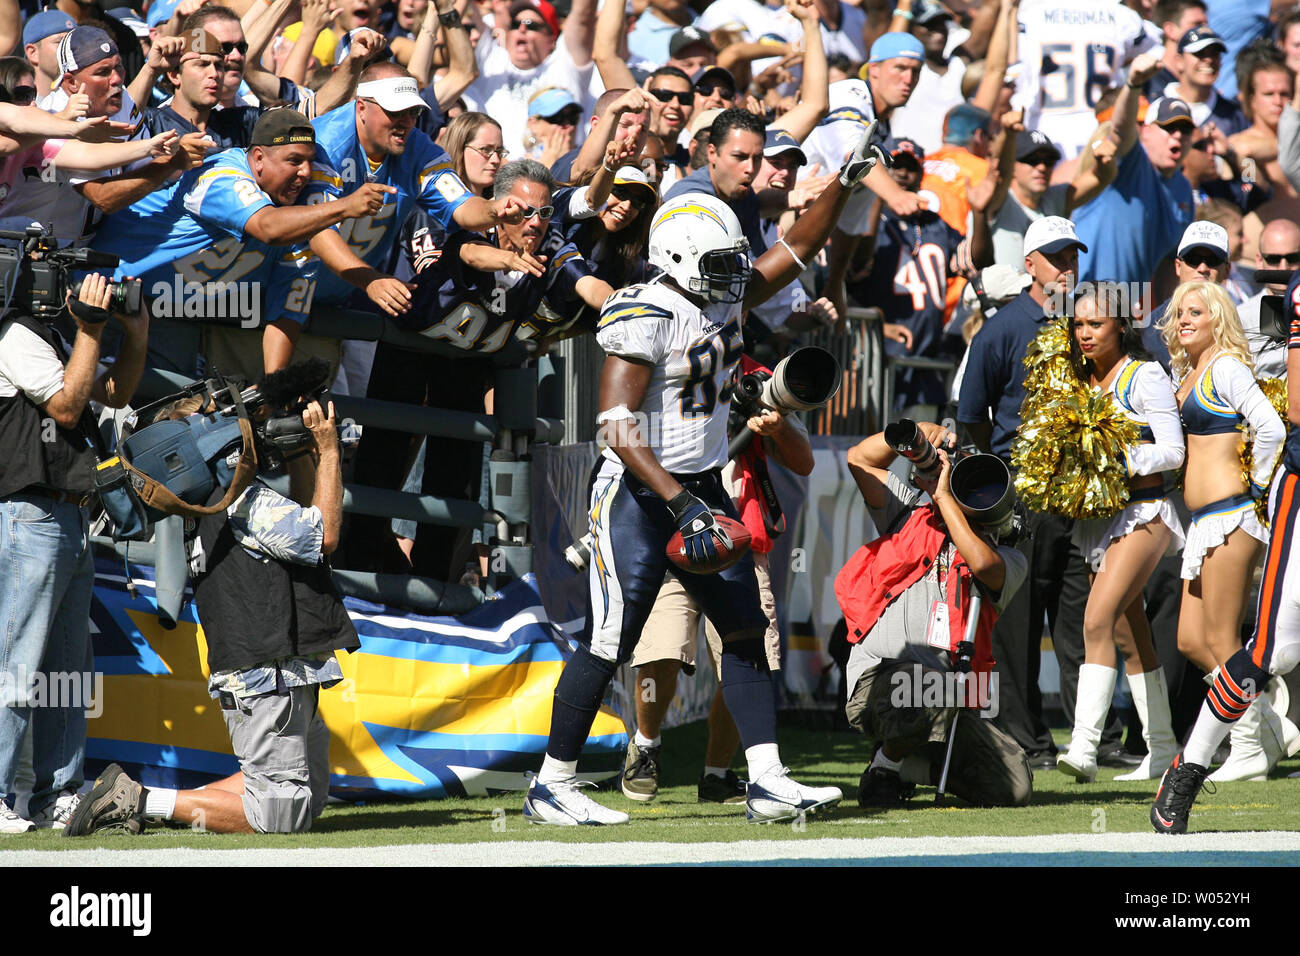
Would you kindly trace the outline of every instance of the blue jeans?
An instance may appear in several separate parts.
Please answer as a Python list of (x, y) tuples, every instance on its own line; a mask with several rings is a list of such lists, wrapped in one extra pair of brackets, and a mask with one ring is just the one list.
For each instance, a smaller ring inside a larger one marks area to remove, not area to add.
[(30, 726), (33, 742), (35, 784), (28, 811), (34, 815), (52, 803), (62, 789), (78, 789), (82, 783), (88, 707), (83, 689), (92, 685), (93, 657), (88, 630), (94, 575), (86, 512), (78, 506), (20, 492), (0, 502), (0, 792), (0, 796), (11, 792), (24, 737)]

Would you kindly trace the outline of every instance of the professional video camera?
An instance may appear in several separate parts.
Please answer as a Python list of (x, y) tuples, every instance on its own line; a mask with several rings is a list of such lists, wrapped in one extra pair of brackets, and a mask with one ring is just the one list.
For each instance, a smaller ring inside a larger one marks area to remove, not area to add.
[[(1266, 294), (1262, 298), (1260, 306), (1259, 327), (1261, 333), (1276, 341), (1285, 341), (1289, 338), (1290, 322), (1284, 303), (1285, 296)], [(1295, 275), (1291, 270), (1264, 269), (1254, 272), (1253, 281), (1261, 285), (1287, 285)]]
[[(80, 294), (82, 279), (70, 277), (71, 272), (116, 268), (119, 257), (83, 248), (59, 248), (50, 230), (33, 223), (24, 232), (0, 231), (0, 238), (20, 245), (0, 243), (0, 288), (4, 289), (3, 311), (16, 307), (43, 321), (51, 321), (64, 310), (69, 291), (74, 297)], [(106, 311), (133, 314), (140, 309), (142, 282), (137, 279), (109, 284), (110, 300)]]
[[(996, 455), (967, 451), (959, 447), (946, 449), (951, 463), (950, 483), (954, 499), (972, 523), (1000, 538), (1006, 537), (1016, 526), (1016, 497), (1008, 466)], [(938, 479), (941, 467), (937, 451), (913, 420), (902, 419), (886, 426), (883, 437), (891, 449), (912, 463), (919, 477), (930, 480)]]
[[(168, 514), (198, 517), (225, 509), (249, 485), (260, 464), (280, 465), (308, 451), (315, 445), (312, 434), (302, 420), (302, 412), (312, 400), (328, 404), (329, 364), (321, 359), (310, 359), (266, 376), (254, 385), (243, 388), (216, 374), (133, 412), (127, 419), (116, 456), (98, 466), (97, 481), (103, 502), (115, 524), (115, 537), (141, 540), (148, 537), (151, 523)], [(119, 516), (109, 504), (105, 489), (117, 490), (127, 487), (143, 506)], [(179, 419), (155, 421), (156, 416), (173, 403), (199, 397), (199, 409)], [(209, 506), (204, 504), (217, 488), (227, 489), (221, 501)]]
[(839, 363), (830, 352), (814, 345), (797, 349), (779, 362), (771, 373), (757, 371), (741, 375), (732, 396), (730, 431), (734, 436), (728, 454), (733, 459), (747, 447), (754, 433), (744, 426), (748, 419), (771, 409), (786, 414), (796, 411), (807, 411), (822, 407), (839, 391), (842, 377)]

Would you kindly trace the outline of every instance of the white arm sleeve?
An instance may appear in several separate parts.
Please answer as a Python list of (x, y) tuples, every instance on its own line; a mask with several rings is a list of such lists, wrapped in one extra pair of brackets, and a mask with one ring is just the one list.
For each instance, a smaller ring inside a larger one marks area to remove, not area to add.
[(1182, 465), (1185, 457), (1184, 435), (1172, 383), (1157, 363), (1149, 362), (1142, 365), (1133, 382), (1131, 398), (1135, 411), (1147, 420), (1154, 437), (1154, 443), (1131, 446), (1127, 451), (1129, 474), (1135, 476), (1156, 474), (1160, 472), (1175, 470)]
[(1244, 416), (1254, 432), (1253, 450), (1254, 466), (1251, 481), (1258, 488), (1266, 488), (1271, 478), (1276, 458), (1285, 439), (1285, 428), (1282, 421), (1265, 396), (1248, 368), (1237, 360), (1228, 357), (1215, 362), (1213, 370), (1213, 385), (1219, 396)]

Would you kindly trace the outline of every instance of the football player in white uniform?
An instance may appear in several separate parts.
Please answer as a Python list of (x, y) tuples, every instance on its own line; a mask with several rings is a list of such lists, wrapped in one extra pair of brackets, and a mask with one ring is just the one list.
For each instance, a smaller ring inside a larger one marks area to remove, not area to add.
[(722, 636), (721, 683), (726, 704), (736, 721), (748, 764), (747, 819), (758, 822), (792, 819), (842, 799), (838, 787), (808, 787), (790, 779), (777, 748), (775, 697), (762, 643), (767, 621), (761, 609), (751, 555), (719, 574), (683, 574), (666, 558), (667, 541), (679, 530), (691, 563), (704, 564), (731, 543), (714, 514), (738, 515), (719, 478), (727, 457), (729, 386), (742, 351), (741, 315), (776, 294), (799, 273), (824, 244), (852, 188), (874, 167), (881, 154), (870, 143), (872, 124), (831, 185), (783, 239), (751, 265), (740, 224), (727, 204), (711, 196), (693, 193), (668, 202), (656, 213), (649, 236), (649, 262), (664, 274), (608, 297), (595, 334), (607, 354), (602, 372), (599, 417), (605, 449), (593, 475), (590, 522), (593, 539), (586, 641), (568, 662), (556, 687), (547, 756), (524, 801), (524, 814), (531, 822), (562, 825), (624, 823), (629, 815), (598, 804), (580, 791), (576, 763), (601, 701), (619, 663), (629, 659), (667, 571), (674, 571)]

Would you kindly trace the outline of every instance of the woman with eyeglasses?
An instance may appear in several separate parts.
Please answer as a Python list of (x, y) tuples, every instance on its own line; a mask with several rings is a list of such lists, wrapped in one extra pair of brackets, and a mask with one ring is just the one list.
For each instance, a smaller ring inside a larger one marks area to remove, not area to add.
[[(1187, 445), (1183, 492), (1191, 517), (1183, 553), (1183, 590), (1178, 629), (1178, 650), (1213, 679), (1219, 669), (1241, 646), (1241, 629), (1252, 573), (1268, 533), (1257, 516), (1255, 502), (1267, 495), (1275, 461), (1285, 435), (1283, 423), (1255, 381), (1253, 361), (1228, 293), (1211, 281), (1185, 282), (1175, 290), (1160, 327), (1170, 355)], [(1243, 757), (1257, 747), (1265, 705), (1259, 702), (1233, 727), (1234, 756)], [(1240, 456), (1243, 438), (1252, 436), (1253, 468), (1248, 478), (1244, 476)], [(1238, 779), (1235, 762), (1231, 757), (1219, 779)]]

